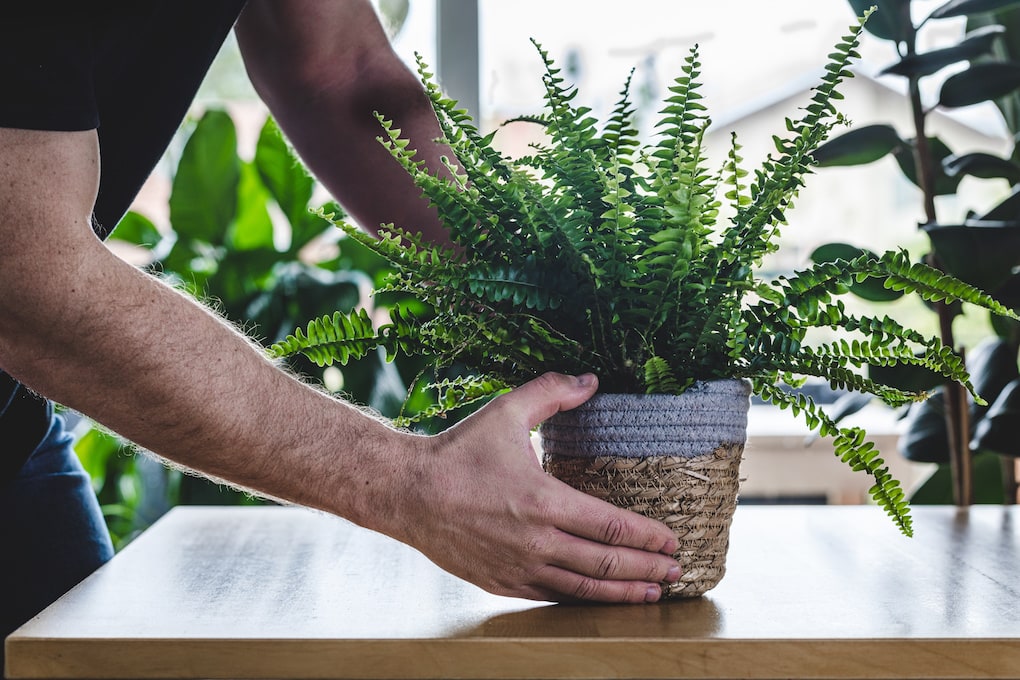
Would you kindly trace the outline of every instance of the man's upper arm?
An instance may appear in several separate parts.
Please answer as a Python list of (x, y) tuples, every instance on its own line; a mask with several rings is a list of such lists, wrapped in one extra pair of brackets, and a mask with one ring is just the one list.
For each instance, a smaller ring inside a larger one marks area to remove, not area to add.
[(99, 165), (97, 137), (95, 131), (59, 132), (0, 128), (0, 306), (3, 310), (0, 334), (9, 333), (8, 323), (33, 323), (24, 316), (45, 316), (45, 310), (37, 305), (48, 296), (60, 294), (64, 282), (56, 274), (61, 267), (73, 269), (76, 257), (83, 256), (82, 244), (97, 243), (89, 222), (98, 187)]
[(347, 86), (356, 83), (368, 60), (377, 57), (380, 49), (389, 50), (389, 41), (370, 2), (366, 0), (289, 0), (283, 3), (272, 0), (249, 0), (235, 27), (250, 77), (263, 96), (272, 99), (279, 88), (290, 86), (312, 90)]

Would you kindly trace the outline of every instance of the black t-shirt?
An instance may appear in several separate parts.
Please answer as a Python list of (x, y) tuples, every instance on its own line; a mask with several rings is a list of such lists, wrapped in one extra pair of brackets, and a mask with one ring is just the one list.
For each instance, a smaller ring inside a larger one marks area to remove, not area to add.
[[(94, 229), (104, 239), (128, 209), (135, 196), (159, 160), (184, 117), (205, 74), (244, 5), (244, 0), (31, 0), (0, 5), (0, 127), (68, 131), (98, 129), (102, 175), (94, 211)], [(47, 424), (46, 403), (0, 372), (0, 487), (7, 483), (45, 433)]]

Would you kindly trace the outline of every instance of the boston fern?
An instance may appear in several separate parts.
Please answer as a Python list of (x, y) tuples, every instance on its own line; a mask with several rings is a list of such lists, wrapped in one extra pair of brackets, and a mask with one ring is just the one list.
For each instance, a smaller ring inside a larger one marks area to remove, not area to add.
[[(809, 397), (781, 388), (818, 376), (837, 388), (867, 392), (895, 405), (925, 397), (876, 383), (858, 371), (866, 365), (919, 364), (972, 388), (959, 357), (946, 347), (889, 319), (851, 315), (837, 297), (858, 281), (877, 277), (889, 288), (916, 292), (928, 300), (963, 300), (1009, 316), (1013, 314), (980, 291), (895, 252), (821, 264), (788, 277), (763, 282), (755, 274), (764, 257), (777, 249), (778, 231), (812, 164), (811, 154), (843, 118), (832, 104), (858, 43), (863, 17), (837, 45), (800, 120), (786, 120), (787, 137), (775, 137), (776, 150), (751, 177), (743, 168), (735, 136), (721, 168), (712, 171), (703, 151), (709, 117), (700, 99), (698, 48), (692, 49), (659, 115), (656, 144), (642, 145), (633, 123), (628, 80), (607, 123), (601, 127), (587, 108), (571, 104), (578, 90), (565, 84), (551, 58), (535, 43), (545, 64), (545, 113), (522, 119), (543, 126), (549, 140), (524, 158), (510, 160), (491, 148), (492, 135), (482, 136), (455, 102), (443, 96), (419, 58), (419, 72), (458, 165), (448, 162), (447, 173), (430, 173), (395, 127), (381, 117), (382, 141), (436, 207), (459, 249), (442, 250), (391, 224), (383, 227), (377, 240), (344, 223), (338, 226), (392, 263), (395, 271), (382, 289), (413, 293), (430, 310), (427, 314), (394, 308), (389, 322), (376, 327), (364, 310), (316, 319), (270, 350), (276, 358), (302, 353), (322, 364), (359, 358), (376, 349), (430, 356), (437, 367), (466, 367), (472, 376), (439, 381), (437, 404), (424, 414), (433, 415), (489, 396), (549, 371), (598, 374), (603, 392), (681, 393), (696, 381), (731, 378), (749, 379), (754, 393), (781, 408), (790, 408), (821, 434), (833, 436), (836, 454), (848, 465), (876, 477), (870, 493), (908, 535), (912, 528), (904, 493), (860, 428), (838, 427)], [(806, 334), (819, 327), (845, 331), (845, 340), (811, 345)], [(721, 219), (721, 194), (733, 214)]]

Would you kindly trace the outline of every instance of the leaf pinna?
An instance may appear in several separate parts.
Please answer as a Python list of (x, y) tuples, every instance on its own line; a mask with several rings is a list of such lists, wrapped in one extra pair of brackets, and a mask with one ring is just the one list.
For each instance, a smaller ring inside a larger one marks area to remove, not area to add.
[[(453, 178), (428, 171), (390, 123), (384, 120), (380, 140), (411, 175), (443, 219), (459, 252), (441, 251), (389, 225), (375, 241), (343, 222), (339, 226), (392, 262), (397, 269), (385, 288), (412, 293), (429, 306), (427, 315), (395, 309), (393, 321), (368, 332), (363, 314), (327, 316), (271, 349), (277, 357), (302, 351), (317, 360), (347, 362), (375, 346), (429, 356), (437, 367), (464, 366), (475, 376), (441, 384), (432, 416), (524, 382), (546, 371), (597, 373), (604, 392), (681, 393), (696, 381), (733, 378), (750, 380), (754, 393), (781, 408), (791, 408), (813, 429), (834, 437), (835, 454), (851, 467), (875, 476), (872, 496), (908, 535), (912, 526), (904, 494), (860, 429), (838, 427), (812, 400), (780, 388), (816, 376), (837, 387), (866, 392), (894, 404), (926, 396), (898, 391), (864, 378), (860, 367), (917, 362), (951, 379), (970, 385), (958, 357), (939, 343), (890, 320), (851, 316), (837, 298), (855, 283), (874, 278), (890, 288), (921, 292), (929, 299), (963, 300), (1012, 317), (1012, 313), (979, 291), (895, 253), (816, 265), (788, 278), (764, 281), (755, 273), (764, 256), (776, 250), (779, 231), (813, 163), (812, 153), (842, 119), (832, 103), (853, 59), (865, 17), (834, 47), (821, 82), (798, 120), (786, 120), (787, 137), (776, 139), (776, 149), (751, 176), (743, 167), (736, 138), (720, 170), (712, 171), (703, 146), (709, 118), (701, 97), (698, 47), (690, 52), (660, 111), (655, 144), (641, 146), (634, 127), (627, 83), (608, 123), (600, 129), (588, 109), (572, 104), (577, 91), (565, 84), (548, 53), (537, 46), (545, 67), (545, 113), (521, 119), (544, 127), (548, 141), (516, 161), (498, 154), (456, 103), (443, 96), (420, 60), (419, 71), (456, 162), (447, 163)], [(821, 327), (843, 330), (846, 339), (812, 346), (807, 331)], [(733, 217), (720, 219), (721, 200), (729, 202)]]

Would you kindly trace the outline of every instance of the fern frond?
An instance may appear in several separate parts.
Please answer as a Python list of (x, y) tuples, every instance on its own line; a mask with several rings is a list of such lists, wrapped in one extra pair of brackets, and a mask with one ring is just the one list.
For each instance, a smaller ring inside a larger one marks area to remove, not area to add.
[(779, 225), (786, 222), (785, 213), (790, 207), (814, 161), (811, 154), (827, 137), (832, 127), (844, 121), (831, 102), (840, 97), (837, 89), (842, 80), (853, 76), (848, 67), (850, 60), (859, 56), (856, 51), (869, 11), (851, 27), (851, 33), (843, 38), (829, 57), (821, 83), (813, 89), (812, 103), (807, 106), (805, 115), (798, 121), (787, 120), (787, 129), (793, 136), (789, 139), (774, 138), (779, 156), (774, 159), (771, 155), (763, 164), (750, 188), (750, 202), (738, 207), (734, 221), (736, 228), (729, 231), (723, 243), (724, 251), (739, 255), (741, 263), (759, 265), (766, 254), (774, 251)]
[(859, 428), (841, 428), (818, 407), (811, 398), (801, 394), (794, 395), (784, 391), (771, 382), (761, 379), (752, 379), (752, 391), (766, 401), (784, 410), (790, 408), (795, 415), (803, 417), (812, 430), (816, 430), (823, 436), (832, 435), (835, 455), (857, 472), (862, 472), (872, 475), (876, 481), (869, 492), (876, 503), (891, 516), (903, 534), (913, 536), (912, 520), (907, 499), (898, 481), (893, 478), (887, 466), (872, 442), (866, 441), (864, 431)]
[(1005, 316), (1016, 320), (1020, 318), (1012, 309), (1006, 307), (989, 295), (974, 287), (938, 270), (921, 263), (911, 263), (907, 254), (901, 251), (889, 251), (880, 258), (881, 268), (874, 266), (874, 275), (887, 277), (886, 287), (895, 290), (916, 293), (930, 302), (946, 301), (951, 302), (959, 301), (973, 304), (984, 308), (998, 315)]
[(365, 309), (359, 309), (348, 315), (338, 311), (331, 316), (325, 316), (310, 321), (305, 330), (298, 328), (295, 333), (268, 348), (269, 357), (278, 359), (303, 354), (321, 367), (337, 362), (345, 366), (349, 360), (361, 358), (371, 351), (388, 342), (387, 336), (376, 332), (372, 322)]
[(644, 367), (644, 380), (646, 394), (680, 394), (694, 383), (693, 378), (688, 378), (681, 382), (677, 377), (667, 361), (661, 357), (653, 356), (646, 361)]
[(452, 411), (475, 404), (480, 401), (488, 400), (510, 390), (510, 386), (500, 381), (478, 376), (467, 376), (450, 379), (445, 379), (427, 386), (436, 391), (437, 396), (433, 404), (416, 414), (408, 416), (402, 415), (394, 419), (394, 425), (398, 427), (407, 427), (431, 418), (447, 418)]

